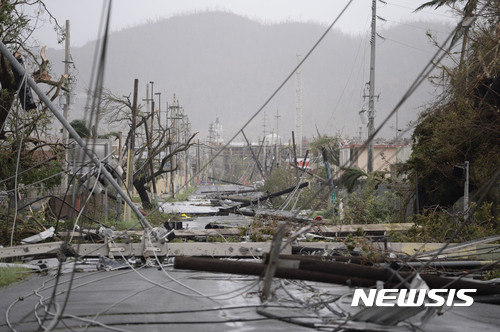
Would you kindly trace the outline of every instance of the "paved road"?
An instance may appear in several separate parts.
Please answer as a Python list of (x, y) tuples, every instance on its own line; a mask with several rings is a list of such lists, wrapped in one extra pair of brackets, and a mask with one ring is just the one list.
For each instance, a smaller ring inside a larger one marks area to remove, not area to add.
[[(46, 327), (50, 325), (56, 311), (61, 310), (67, 300), (62, 319), (56, 326), (56, 330), (67, 330), (81, 328), (90, 324), (86, 331), (104, 331), (108, 330), (133, 331), (268, 331), (271, 327), (273, 331), (289, 331), (290, 324), (264, 317), (256, 312), (256, 306), (261, 305), (257, 293), (256, 278), (219, 274), (172, 270), (160, 271), (156, 268), (146, 268), (136, 271), (130, 269), (106, 272), (84, 273), (68, 274), (63, 275), (56, 284), (55, 276), (37, 276), (0, 292), (0, 309), (7, 314), (0, 316), (0, 331), (9, 331), (9, 323), (15, 331), (36, 331), (41, 329), (38, 320)], [(52, 307), (47, 312), (43, 306), (48, 304), (55, 289), (57, 308)], [(294, 331), (309, 330), (298, 326), (293, 326)]]

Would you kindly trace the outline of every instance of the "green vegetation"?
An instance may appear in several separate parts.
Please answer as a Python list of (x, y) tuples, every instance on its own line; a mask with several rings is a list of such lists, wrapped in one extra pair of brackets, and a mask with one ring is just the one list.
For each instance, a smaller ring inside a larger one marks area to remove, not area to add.
[[(451, 239), (455, 242), (465, 241), (500, 233), (500, 191), (498, 191), (498, 172), (500, 168), (500, 114), (498, 110), (500, 106), (500, 47), (498, 34), (500, 2), (493, 0), (470, 28), (465, 28), (459, 60), (455, 59), (456, 67), (441, 66), (442, 74), (433, 78), (436, 84), (444, 88), (441, 96), (421, 114), (413, 135), (413, 151), (410, 159), (401, 171), (408, 173), (414, 187), (418, 179), (418, 195), (420, 203), (420, 212), (411, 219), (416, 225), (408, 234), (408, 239), (414, 241), (444, 242)], [(469, 190), (472, 203), (471, 208), (473, 212), (466, 225), (464, 212), (454, 212), (453, 206), (462, 197), (464, 190), (464, 179), (453, 177), (453, 167), (464, 163), (469, 161)], [(463, 16), (472, 17), (479, 6), (477, 1), (471, 1), (463, 9)], [(461, 2), (449, 0), (434, 0), (423, 5), (433, 7), (448, 3)], [(461, 233), (454, 237), (459, 228)]]
[(317, 156), (321, 156), (322, 152), (322, 148), (326, 150), (327, 159), (331, 167), (334, 165), (339, 167), (340, 156), (340, 152), (339, 143), (341, 139), (339, 136), (333, 136), (335, 137), (324, 135), (320, 135), (309, 144), (309, 148), (312, 155)]
[(407, 240), (413, 242), (443, 242), (452, 238), (459, 228), (464, 227), (457, 236), (453, 238), (453, 242), (463, 242), (489, 236), (493, 234), (500, 234), (500, 217), (493, 215), (493, 203), (483, 203), (475, 212), (467, 224), (463, 224), (465, 219), (463, 213), (451, 213), (438, 207), (431, 209), (427, 209), (421, 214), (416, 215), (410, 220), (416, 224), (407, 233)]
[(491, 270), (486, 272), (483, 278), (483, 280), (489, 280), (493, 279), (500, 278), (500, 269), (496, 268), (498, 269)]
[[(500, 2), (493, 1), (482, 17), (469, 30), (468, 48), (460, 55), (467, 58), (466, 62), (460, 61), (458, 67), (450, 68), (445, 66), (441, 67), (444, 80), (435, 78), (437, 84), (445, 88), (442, 96), (421, 115), (413, 135), (413, 153), (407, 165), (407, 169), (418, 176), (419, 193), (422, 207), (439, 205), (445, 207), (451, 207), (463, 194), (463, 181), (452, 176), (452, 166), (470, 161), (470, 191), (484, 191), (500, 167), (500, 114), (498, 110), (500, 103), (500, 46), (497, 33), (498, 19), (497, 14), (500, 8)], [(499, 191), (489, 191), (486, 201), (495, 203), (494, 209), (498, 209)], [(496, 19), (484, 19), (490, 15)], [(414, 174), (410, 179), (416, 179)], [(478, 4), (474, 1), (474, 6)]]
[(271, 239), (274, 234), (276, 233), (278, 225), (278, 221), (272, 220), (266, 220), (255, 218), (245, 233), (250, 236), (250, 241), (255, 242), (263, 242)]
[(342, 201), (343, 207), (343, 211), (341, 211), (343, 218), (338, 215), (333, 217), (334, 223), (351, 224), (386, 223), (400, 222), (405, 219), (401, 216), (402, 211), (400, 211), (395, 207), (399, 206), (400, 196), (395, 190), (387, 191), (377, 194), (377, 187), (381, 181), (376, 174), (369, 174), (366, 181), (363, 183), (362, 188), (359, 192), (348, 193), (346, 197), (339, 197), (337, 201), (337, 209)]
[(30, 270), (20, 267), (0, 267), (0, 287), (4, 287), (15, 282), (27, 277), (30, 274), (24, 273)]
[(91, 133), (89, 128), (88, 128), (86, 123), (85, 120), (80, 119), (76, 119), (72, 121), (71, 120), (70, 124), (72, 127), (77, 133), (81, 138), (89, 138), (91, 137)]
[(188, 187), (183, 191), (175, 195), (175, 197), (169, 198), (168, 197), (167, 202), (175, 202), (184, 201), (188, 199), (190, 195), (192, 195), (196, 190), (196, 186), (191, 186), (189, 187)]
[[(317, 209), (326, 208), (328, 205), (328, 201), (324, 199), (323, 195), (326, 195), (327, 189), (323, 190), (318, 196), (316, 194), (321, 185), (310, 180), (309, 186), (302, 189), (288, 202), (286, 210), (290, 210), (295, 203), (295, 208), (310, 209)], [(297, 185), (297, 179), (295, 175), (295, 172), (285, 168), (278, 168), (273, 170), (266, 180), (264, 186), (261, 190), (267, 193), (274, 193)], [(274, 208), (278, 208), (282, 206), (290, 195), (282, 195), (284, 196), (274, 198), (268, 202)]]

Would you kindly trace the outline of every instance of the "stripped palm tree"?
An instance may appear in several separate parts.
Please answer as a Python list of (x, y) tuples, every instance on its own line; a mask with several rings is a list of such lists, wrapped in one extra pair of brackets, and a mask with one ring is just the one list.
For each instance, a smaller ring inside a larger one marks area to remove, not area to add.
[(365, 171), (357, 167), (352, 167), (350, 168), (342, 168), (343, 172), (344, 171), (340, 178), (340, 183), (346, 187), (349, 193), (351, 193), (357, 181), (362, 177), (366, 177), (369, 175)]
[[(467, 0), (465, 5), (462, 10), (463, 14), (463, 19), (460, 24), (452, 40), (451, 45), (454, 45), (457, 39), (463, 36), (462, 47), (459, 65), (459, 69), (463, 66), (467, 42), (469, 33), (469, 29), (473, 22), (475, 18), (474, 13), (477, 7), (478, 0)], [(414, 11), (418, 11), (427, 8), (431, 7), (438, 8), (447, 5), (452, 6), (460, 2), (464, 2), (466, 0), (432, 0), (421, 5)]]

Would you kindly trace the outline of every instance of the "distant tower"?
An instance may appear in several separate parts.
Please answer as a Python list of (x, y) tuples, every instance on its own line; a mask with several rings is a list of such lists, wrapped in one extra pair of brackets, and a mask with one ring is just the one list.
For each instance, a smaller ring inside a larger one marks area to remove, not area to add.
[[(302, 127), (302, 87), (301, 72), (301, 68), (299, 67), (296, 72), (295, 89), (295, 131), (297, 139), (298, 151), (299, 155), (302, 156), (302, 144), (303, 140)], [(297, 64), (299, 64), (301, 60), (301, 55), (297, 53)]]
[(215, 145), (219, 145), (223, 144), (223, 129), (218, 117), (217, 117), (215, 122), (211, 122), (209, 125), (209, 134), (208, 139), (209, 143)]
[(267, 133), (266, 130), (266, 122), (267, 118), (266, 116), (266, 112), (264, 109), (263, 118), (263, 137), (265, 138)]
[(214, 136), (214, 142), (217, 144), (223, 144), (223, 129), (222, 125), (219, 121), (219, 118), (217, 117), (215, 122), (213, 126)]
[(214, 124), (212, 121), (209, 125), (209, 129), (208, 142), (211, 144), (213, 144), (215, 140), (214, 133)]

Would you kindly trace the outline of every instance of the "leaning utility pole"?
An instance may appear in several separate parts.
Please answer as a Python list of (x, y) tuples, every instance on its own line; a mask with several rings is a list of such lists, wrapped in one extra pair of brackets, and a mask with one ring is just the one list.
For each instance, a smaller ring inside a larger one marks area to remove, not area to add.
[(372, 0), (372, 12), (371, 35), (371, 45), (370, 68), (369, 95), (368, 128), (368, 162), (367, 169), (368, 173), (373, 172), (374, 154), (374, 137), (373, 137), (375, 130), (374, 125), (375, 109), (374, 111), (375, 75), (375, 57), (376, 35), (376, 4), (377, 0)]

